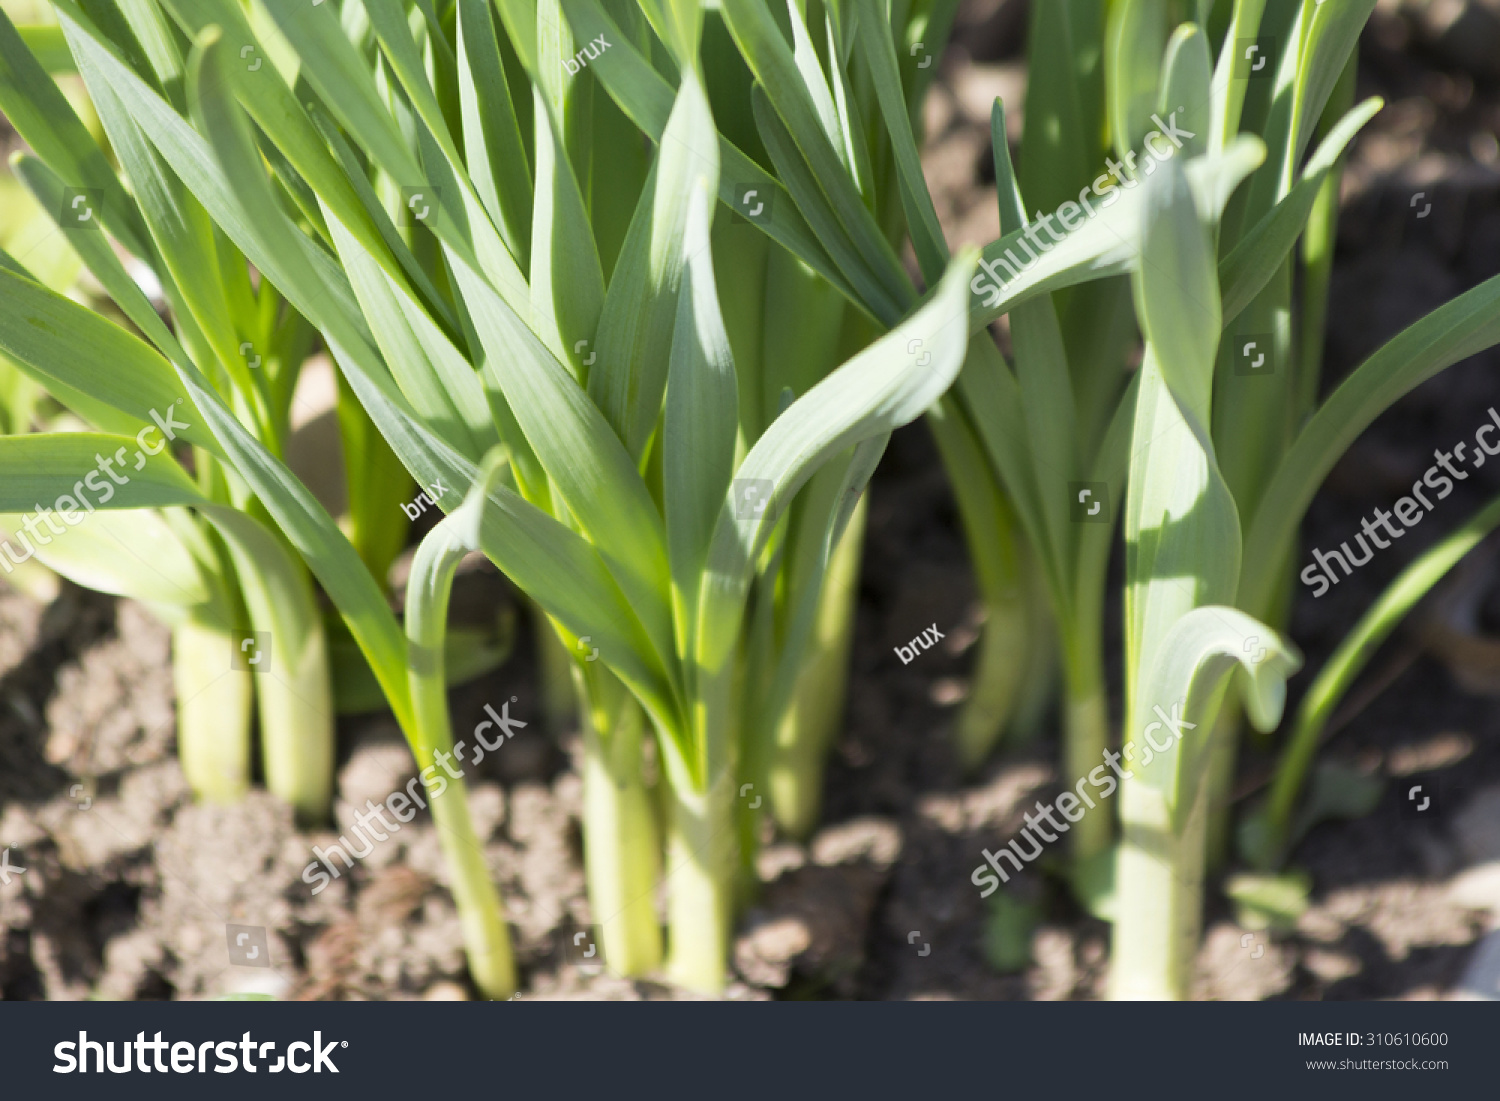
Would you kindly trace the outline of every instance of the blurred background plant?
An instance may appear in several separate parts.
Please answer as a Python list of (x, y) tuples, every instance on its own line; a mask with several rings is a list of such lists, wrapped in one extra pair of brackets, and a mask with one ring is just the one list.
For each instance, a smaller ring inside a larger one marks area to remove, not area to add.
[[(1103, 673), (1103, 597), (1113, 513), (1081, 526), (1073, 504), (1120, 502), (1126, 468), (1125, 753), (1157, 763), (1144, 779), (1126, 783), (1120, 811), (1128, 829), (1118, 857), (1110, 845), (1110, 814), (1083, 815), (1074, 832), (1073, 887), (1086, 907), (1115, 921), (1114, 989), (1122, 996), (1184, 996), (1201, 916), (1204, 862), (1223, 863), (1235, 773), (1240, 694), (1224, 695), (1235, 660), (1256, 725), (1268, 733), (1279, 723), (1285, 679), (1301, 660), (1277, 636), (1289, 608), (1294, 530), (1318, 483), (1357, 434), (1407, 389), (1495, 340), (1493, 283), (1478, 288), (1398, 336), (1316, 409), (1342, 150), (1381, 103), (1353, 107), (1353, 49), (1374, 2), (1081, 0), (1032, 8), (1021, 180), (1012, 173), (1002, 104), (991, 114), (1002, 239), (985, 249), (984, 318), (1008, 309), (1014, 374), (986, 339), (977, 340), (955, 392), (933, 416), (981, 583), (1002, 574), (1014, 515), (1046, 579), (1064, 655), (1064, 777), (1084, 778), (1111, 745)], [(905, 155), (900, 191), (915, 257), (926, 270), (946, 252), (911, 140), (910, 112), (889, 107), (883, 117)], [(777, 166), (810, 222), (840, 182), (788, 158)], [(1181, 717), (1209, 729), (1167, 752), (1147, 743), (1154, 709), (1181, 704)], [(1111, 205), (1139, 247), (1111, 264), (1098, 256), (1097, 231)], [(1134, 329), (1123, 269), (1135, 271), (1134, 310), (1147, 341), (1143, 366), (1127, 388)], [(1095, 249), (1091, 278), (1080, 287), (1078, 275), (1047, 270), (1049, 259)], [(1297, 892), (1300, 877), (1238, 883), (1237, 899)], [(1427, 585), (1460, 556), (1451, 549), (1424, 562)], [(980, 683), (958, 728), (971, 738), (975, 703), (992, 697)], [(1295, 765), (1278, 784), (1278, 820), (1286, 816)], [(757, 70), (772, 101), (791, 84)], [(960, 746), (974, 761), (996, 729)], [(799, 167), (815, 178), (823, 194), (795, 186)], [(988, 630), (1008, 632), (1014, 621), (992, 615)], [(1251, 547), (1240, 577), (1241, 524)], [(750, 11), (726, 3), (731, 26)], [(878, 317), (883, 304), (870, 292), (864, 306)], [(991, 673), (983, 648), (977, 677)], [(1001, 680), (1023, 666), (1013, 655)], [(852, 262), (844, 274), (863, 293)], [(1473, 546), (1472, 527), (1454, 545)]]

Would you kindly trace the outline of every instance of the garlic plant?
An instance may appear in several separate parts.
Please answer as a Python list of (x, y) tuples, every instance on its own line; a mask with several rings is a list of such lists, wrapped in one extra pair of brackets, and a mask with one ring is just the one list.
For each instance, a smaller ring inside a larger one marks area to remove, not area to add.
[[(1108, 743), (1102, 636), (1104, 583), (1113, 517), (1123, 483), (1133, 394), (1123, 367), (1129, 334), (1128, 285), (1118, 277), (1132, 267), (1140, 201), (1137, 178), (1099, 176), (1092, 204), (1087, 199), (1091, 176), (1081, 175), (1086, 202), (1068, 201), (1062, 217), (1029, 218), (1010, 168), (1001, 109), (993, 122), (1004, 237), (987, 247), (971, 286), (975, 329), (1010, 311), (1017, 363), (1013, 372), (988, 334), (976, 331), (958, 385), (929, 416), (954, 484), (990, 616), (972, 710), (960, 720), (960, 749), (971, 765), (985, 753), (1013, 708), (1021, 679), (1040, 680), (1022, 661), (1028, 623), (1047, 622), (1017, 594), (1041, 578), (1056, 622), (1067, 689), (1066, 764), (1081, 775), (1096, 765)], [(764, 9), (747, 1), (723, 5), (726, 23), (749, 61), (770, 109), (760, 116), (772, 159), (854, 304), (883, 324), (895, 324), (917, 295), (888, 249), (873, 243), (880, 234), (830, 151), (815, 155), (823, 136), (811, 130), (777, 140), (794, 121), (816, 113), (791, 51), (779, 46)], [(1035, 132), (1054, 136), (1025, 158), (1028, 185), (1050, 198), (1078, 193), (1073, 180), (1095, 144), (1103, 105), (1080, 115), (1074, 81), (1098, 86), (1097, 53), (1104, 31), (1102, 8), (1072, 53), (1066, 4), (1039, 9), (1031, 43), (1034, 59), (1046, 56), (1055, 64), (1037, 69), (1026, 112)], [(915, 254), (927, 280), (935, 279), (948, 252), (921, 171), (893, 32), (880, 3), (848, 4), (845, 28), (876, 91), (895, 184)], [(1073, 834), (1080, 892), (1096, 902), (1108, 891), (1110, 818), (1102, 813), (1086, 817)], [(1193, 167), (1201, 185), (1224, 201), (1246, 168), (1244, 150), (1237, 149)], [(1063, 337), (1059, 310), (1111, 318), (1098, 333), (1075, 321), (1067, 327), (1077, 351)], [(1073, 523), (1070, 497), (1086, 489), (1080, 516), (1105, 522)], [(819, 252), (805, 246), (801, 253), (811, 265)]]
[[(1373, 5), (1367, 0), (1171, 3), (1166, 0), (1076, 0), (1034, 7), (1021, 182), (1011, 172), (1000, 105), (992, 125), (1003, 238), (985, 249), (973, 287), (976, 324), (1009, 311), (1017, 367), (1013, 374), (988, 339), (977, 335), (955, 390), (932, 415), (982, 578), (1001, 574), (982, 549), (1014, 515), (1039, 561), (1059, 627), (1068, 695), (1063, 777), (1085, 777), (1109, 745), (1099, 633), (1111, 518), (1090, 526), (1092, 503), (1118, 502), (1128, 466), (1125, 752), (1143, 764), (1125, 784), (1120, 808), (1125, 834), (1117, 855), (1109, 845), (1109, 809), (1074, 823), (1074, 886), (1091, 908), (1116, 920), (1114, 990), (1124, 996), (1184, 996), (1187, 988), (1210, 838), (1226, 819), (1240, 694), (1255, 725), (1274, 727), (1297, 654), (1269, 625), (1283, 620), (1296, 527), (1318, 483), (1344, 448), (1389, 403), (1440, 368), (1493, 342), (1495, 289), (1481, 286), (1394, 339), (1315, 410), (1340, 156), (1379, 101), (1352, 109), (1352, 46)], [(894, 324), (902, 301), (860, 274), (885, 254), (838, 234), (842, 183), (831, 166), (786, 150), (776, 167), (867, 313)], [(945, 253), (904, 112), (881, 103), (896, 153), (908, 233), (925, 272)], [(1121, 275), (1129, 273), (1147, 354), (1129, 387), (1122, 369), (1132, 328)], [(1274, 378), (1254, 377), (1245, 325), (1271, 334)], [(791, 72), (757, 71), (769, 98), (796, 96)], [(1302, 242), (1301, 328), (1292, 326), (1292, 264)], [(885, 27), (878, 5), (861, 7), (860, 32)], [(751, 20), (750, 7), (725, 1), (726, 21)], [(774, 40), (743, 33), (742, 51)], [(979, 456), (989, 460), (987, 480), (973, 474)]]
[[(473, 503), (475, 542), (551, 616), (570, 643), (588, 636), (597, 666), (571, 645), (590, 688), (595, 771), (625, 797), (586, 795), (588, 844), (624, 848), (617, 861), (590, 861), (593, 902), (612, 964), (626, 973), (651, 968), (655, 946), (650, 824), (628, 708), (609, 710), (609, 678), (618, 679), (651, 723), (673, 801), (666, 855), (673, 976), (705, 990), (722, 985), (738, 879), (741, 714), (747, 710), (747, 600), (769, 598), (788, 536), (784, 517), (805, 483), (824, 495), (800, 569), (825, 570), (889, 432), (937, 399), (957, 371), (966, 337), (967, 265), (960, 259), (931, 302), (897, 330), (801, 393), (788, 393), (754, 436), (741, 418), (739, 378), (715, 286), (711, 197), (735, 198), (717, 166), (722, 155), (743, 176), (751, 164), (716, 135), (697, 65), (700, 15), (695, 4), (644, 8), (652, 31), (681, 67), (676, 91), (630, 51), (649, 31), (638, 17), (629, 34), (564, 25), (554, 5), (502, 4), (503, 38), (486, 3), (458, 3), (451, 34), (425, 10), (370, 5), (361, 13), (269, 2), (259, 36), (233, 3), (163, 5), (194, 43), (183, 70), (188, 116), (128, 66), (102, 29), (62, 3), (58, 13), (75, 57), (129, 107), (162, 165), (271, 285), (319, 330), (360, 402), (420, 484), (443, 482)], [(601, 34), (608, 48), (589, 60), (588, 81), (612, 59), (626, 62), (621, 107), (660, 146), (605, 281), (600, 232), (584, 203), (578, 163), (596, 152), (581, 125), (588, 88), (563, 62)], [(319, 575), (366, 649), (403, 723), (427, 752), (449, 735), (430, 682), (451, 551), (424, 546), (407, 629), (414, 643), (410, 682), (359, 593)], [(457, 868), (476, 976), (504, 933), (494, 892), (479, 889), (482, 867)], [(309, 519), (277, 498), (266, 505), (303, 555), (321, 547)], [(533, 148), (519, 143), (508, 63), (531, 77)], [(800, 243), (811, 239), (788, 200), (772, 218)], [(380, 198), (420, 224), (403, 238)], [(442, 524), (428, 538), (453, 548), (456, 530)], [(530, 196), (514, 169), (535, 160)]]
[[(1126, 756), (1141, 763), (1122, 790), (1123, 837), (1117, 870), (1112, 991), (1119, 997), (1186, 997), (1189, 991), (1214, 820), (1226, 820), (1235, 752), (1229, 674), (1254, 725), (1274, 729), (1284, 700), (1284, 681), (1301, 659), (1268, 623), (1284, 620), (1297, 526), (1318, 485), (1348, 445), (1390, 404), (1436, 371), (1500, 340), (1499, 279), (1474, 288), (1392, 339), (1318, 404), (1316, 340), (1305, 335), (1292, 353), (1291, 251), (1302, 237), (1309, 266), (1300, 322), (1321, 330), (1332, 189), (1342, 148), (1380, 105), (1374, 100), (1346, 112), (1349, 58), (1373, 4), (1370, 0), (1268, 4), (1233, 3), (1216, 67), (1198, 27), (1183, 24), (1171, 34), (1157, 80), (1152, 81), (1149, 53), (1115, 52), (1110, 88), (1112, 118), (1143, 127), (1132, 101), (1202, 104), (1207, 152), (1251, 142), (1266, 158), (1225, 212), (1189, 186), (1175, 164), (1148, 184), (1135, 305), (1147, 343), (1138, 398), (1126, 519)], [(1167, 39), (1160, 4), (1127, 2), (1117, 14), (1119, 43)], [(1243, 334), (1246, 322), (1272, 334), (1276, 371), (1258, 378)], [(1274, 78), (1256, 97), (1246, 93), (1258, 51), (1272, 36), (1281, 47)], [(1164, 725), (1174, 728), (1164, 750), (1155, 735)], [(1321, 207), (1325, 219), (1303, 234), (1311, 214)], [(1307, 157), (1320, 119), (1325, 138)]]
[[(0, 509), (22, 512), (52, 501), (67, 527), (46, 549), (48, 559), (86, 584), (140, 596), (178, 622), (179, 737), (190, 782), (209, 797), (233, 797), (247, 772), (241, 722), (249, 686), (230, 669), (235, 651), (259, 695), (268, 785), (311, 821), (326, 816), (331, 782), (333, 705), (323, 619), (312, 590), (309, 567), (339, 610), (422, 763), (449, 746), (449, 733), (419, 721), (407, 680), (408, 648), (371, 566), (383, 573), (405, 530), (399, 507), (410, 482), (381, 476), (383, 443), (352, 400), (341, 411), (355, 546), (281, 460), (290, 395), (314, 330), (275, 290), (263, 256), (254, 265), (212, 224), (179, 173), (221, 197), (229, 193), (204, 144), (171, 103), (202, 105), (203, 65), (156, 5), (94, 5), (108, 36), (73, 5), (55, 5), (63, 39), (132, 186), (127, 189), (12, 25), (0, 17), (0, 108), (36, 153), (15, 162), (18, 173), (70, 232), (70, 244), (137, 333), (49, 290), (14, 258), (0, 254), (0, 352), (90, 427), (79, 431), (19, 433), (0, 438)], [(450, 865), (476, 983), (490, 996), (507, 997), (516, 985), (508, 939), (487, 870), (472, 859), (476, 843), (461, 783), (433, 794), (433, 812)], [(164, 321), (125, 266), (124, 255), (155, 275), (171, 310)], [(425, 663), (442, 677), (442, 651)]]
[(1327, 809), (1312, 801), (1302, 804), (1308, 773), (1330, 720), (1349, 689), (1386, 638), (1421, 599), (1500, 524), (1500, 502), (1492, 501), (1413, 561), (1386, 588), (1348, 632), (1308, 686), (1287, 737), (1264, 804), (1245, 817), (1239, 827), (1239, 847), (1243, 856), (1255, 867), (1268, 872), (1280, 867), (1293, 844), (1323, 811), (1366, 813), (1370, 808), (1346, 789), (1338, 792)]
[[(69, 492), (47, 498), (7, 496), (12, 543), (82, 585), (142, 599), (172, 626), (179, 746), (188, 783), (202, 798), (233, 802), (249, 786), (251, 692), (259, 703), (268, 786), (311, 822), (327, 814), (331, 789), (333, 707), (322, 623), (303, 564), (273, 539), (255, 556), (240, 555), (201, 522), (177, 510), (97, 513), (133, 499), (128, 484), (149, 456), (169, 455), (178, 435), (197, 443), (180, 405), (167, 400), (124, 418), (94, 379), (63, 384), (36, 363), (64, 348), (101, 372), (115, 367), (107, 352), (115, 332), (90, 345), (22, 263), (5, 257), (7, 322), (29, 316), (56, 339), (53, 347), (39, 348), (36, 333), (9, 332), (5, 351), (76, 416), (59, 428), (97, 427), (133, 437), (94, 455), (75, 475)], [(296, 315), (282, 316), (275, 291), (256, 292), (242, 263), (237, 271), (188, 197), (163, 178), (123, 107), (95, 82), (89, 92), (134, 191), (127, 192), (84, 125), (8, 21), (0, 18), (0, 108), (39, 156), (18, 155), (11, 166), (101, 284), (159, 348), (185, 341), (254, 434), (278, 452), (285, 437), (291, 389), (313, 333)], [(200, 487), (211, 498), (253, 517), (258, 511), (245, 486), (201, 450), (193, 461)], [(163, 323), (104, 239), (102, 222), (159, 283), (172, 315), (174, 334)], [(170, 83), (182, 60), (164, 41), (149, 55), (152, 79)], [(66, 526), (59, 528), (45, 506), (55, 501)], [(48, 434), (6, 442), (46, 445)], [(146, 34), (148, 19), (129, 32)], [(72, 175), (67, 182), (50, 164)]]

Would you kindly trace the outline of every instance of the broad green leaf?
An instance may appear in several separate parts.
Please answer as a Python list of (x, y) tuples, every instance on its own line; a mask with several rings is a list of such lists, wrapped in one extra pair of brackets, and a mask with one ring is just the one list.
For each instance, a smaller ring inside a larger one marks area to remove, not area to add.
[(1366, 610), (1319, 671), (1301, 701), (1266, 804), (1241, 834), (1258, 866), (1273, 867), (1296, 840), (1294, 813), (1308, 772), (1333, 713), (1375, 653), (1413, 607), (1475, 547), (1500, 524), (1500, 499), (1496, 499), (1409, 564)]
[(588, 393), (637, 462), (658, 420), (679, 311), (679, 289), (688, 255), (683, 245), (692, 196), (702, 181), (716, 191), (718, 171), (717, 137), (706, 99), (695, 75), (685, 74), (647, 186), (641, 196), (605, 299), (593, 348), (599, 358), (588, 374)]
[(1349, 141), (1384, 104), (1380, 97), (1371, 97), (1352, 110), (1331, 130), (1310, 159), (1300, 180), (1283, 199), (1243, 236), (1237, 245), (1219, 264), (1222, 304), (1222, 321), (1227, 326), (1247, 307), (1276, 273), (1300, 236), (1321, 188), (1332, 172)]
[(1175, 30), (1168, 44), (1162, 72), (1158, 116), (1194, 135), (1184, 139), (1182, 154), (1189, 156), (1200, 155), (1208, 149), (1211, 124), (1211, 103), (1210, 86), (1212, 75), (1207, 38), (1199, 26), (1184, 23)]
[(743, 614), (743, 599), (757, 557), (779, 515), (818, 467), (845, 449), (878, 437), (915, 418), (948, 388), (962, 364), (968, 341), (965, 285), (972, 270), (973, 253), (958, 256), (928, 302), (901, 325), (828, 376), (777, 418), (741, 463), (735, 478), (770, 489), (758, 497), (769, 502), (757, 512), (742, 507), (738, 495), (731, 491), (717, 518), (700, 597), (698, 665), (715, 673), (727, 658)]
[(1253, 612), (1265, 609), (1286, 554), (1290, 551), (1298, 526), (1319, 485), (1347, 449), (1376, 418), (1410, 390), (1447, 367), (1500, 342), (1500, 277), (1495, 277), (1452, 300), (1391, 339), (1343, 381), (1305, 425), (1281, 461), (1250, 526), (1245, 546), (1247, 567), (1237, 603)]
[(685, 265), (672, 337), (663, 429), (664, 509), (672, 571), (673, 616), (679, 656), (685, 663), (692, 652), (699, 584), (718, 512), (733, 473), (738, 416), (735, 366), (719, 308), (709, 236), (713, 205), (713, 180), (700, 176), (687, 199), (687, 221), (680, 247)]
[(1146, 340), (1152, 347), (1166, 384), (1200, 428), (1208, 429), (1214, 364), (1221, 331), (1217, 277), (1210, 240), (1179, 162), (1169, 160), (1146, 187), (1141, 267), (1137, 275), (1137, 311)]
[(487, 356), (484, 369), (501, 389), (525, 436), (566, 506), (604, 558), (639, 615), (664, 668), (671, 659), (668, 562), (662, 520), (625, 447), (569, 372), (473, 270), (450, 252), (449, 262)]
[(459, 0), (457, 7), (460, 102), (463, 120), (464, 158), (476, 189), (521, 267), (529, 266), (530, 223), (533, 194), (529, 165), (491, 15), (489, 0)]
[(387, 274), (335, 216), (329, 215), (328, 224), (341, 260), (388, 367), (416, 414), (455, 448), (477, 463), (484, 450), (485, 432), (463, 414), (480, 414), (488, 424), (482, 386), (475, 372), (399, 283)]
[(0, 467), (5, 476), (0, 481), (0, 513), (30, 513), (39, 506), (53, 508), (69, 527), (97, 509), (146, 509), (180, 505), (201, 506), (206, 502), (182, 468), (166, 452), (150, 453), (133, 437), (91, 432), (45, 433), (0, 437)]
[(171, 409), (175, 435), (214, 451), (218, 448), (202, 416), (169, 365), (145, 343), (99, 315), (0, 265), (0, 298), (7, 306), (0, 314), (0, 349), (63, 403), (100, 429), (118, 434), (132, 434), (156, 423), (153, 412), (165, 421)]
[[(1070, 484), (1076, 479), (1080, 465), (1075, 402), (1065, 349), (1051, 296), (1039, 296), (1011, 310), (1012, 341), (1026, 434), (1032, 458), (1031, 469), (1044, 525), (1044, 538), (1035, 546), (1052, 560), (1048, 569), (1061, 579), (1071, 574), (1074, 539), (1068, 521)], [(1027, 226), (1024, 201), (1018, 189), (1006, 142), (1004, 106), (997, 99), (991, 110), (991, 131), (996, 140), (993, 151), (1002, 234)], [(1066, 588), (1059, 589), (1060, 609), (1068, 607)]]
[(788, 191), (840, 273), (842, 281), (856, 292), (853, 303), (883, 324), (892, 324), (907, 312), (912, 295), (909, 286), (898, 293), (892, 291), (893, 279), (883, 277), (871, 266), (883, 258), (863, 252), (848, 233), (800, 152), (794, 140), (758, 84), (751, 92), (757, 126), (763, 143)]
[[(333, 210), (344, 224), (393, 276), (398, 267), (417, 285), (427, 303), (452, 328), (452, 315), (423, 269), (419, 267), (376, 198), (361, 169), (346, 174), (319, 134), (319, 128), (287, 85), (273, 76), (264, 65), (257, 68), (230, 65), (225, 75), (231, 79), (238, 100), (314, 193)], [(210, 24), (218, 27), (226, 48), (233, 55), (251, 58), (270, 48), (257, 39), (232, 0), (165, 0), (184, 27), (195, 36)], [(342, 138), (329, 139), (336, 150), (346, 149)], [(352, 153), (343, 159), (346, 165), (353, 161)]]
[(538, 334), (556, 357), (569, 366), (575, 377), (582, 379), (586, 348), (595, 338), (605, 292), (602, 268), (594, 242), (583, 195), (562, 134), (557, 131), (561, 122), (539, 90), (535, 94), (537, 183), (531, 232), (531, 299)]
[(1078, 55), (1073, 32), (1074, 4), (1065, 1), (1038, 5), (1028, 26), (1028, 74), (1024, 108), (1024, 154), (1020, 167), (1021, 190), (1037, 208), (1052, 210), (1074, 197), (1079, 187), (1088, 185), (1100, 152), (1096, 135), (1088, 132), (1077, 65)]
[[(653, 142), (660, 142), (673, 105), (675, 92), (600, 6), (599, 0), (560, 0), (576, 38), (588, 41), (603, 33), (612, 46), (590, 64), (591, 71), (623, 111)], [(742, 215), (749, 209), (742, 205), (753, 190), (765, 209), (754, 221), (768, 236), (795, 254), (839, 288), (851, 302), (860, 305), (859, 298), (821, 246), (786, 191), (775, 178), (733, 144), (721, 137), (719, 200)]]
[(600, 652), (600, 659), (633, 690), (651, 715), (669, 729), (680, 726), (677, 704), (663, 665), (653, 659), (653, 646), (620, 586), (615, 581), (597, 549), (584, 538), (506, 488), (499, 480), (501, 465), (499, 453), (492, 453), (475, 473), (465, 498), (471, 525), (478, 516), (477, 543), (508, 577), (576, 637), (588, 636)]
[(655, 32), (668, 47), (680, 68), (686, 70), (697, 58), (702, 22), (702, 0), (641, 0), (640, 6)]
[(902, 94), (897, 58), (883, 7), (877, 0), (861, 0), (856, 21), (856, 34), (862, 54), (871, 71), (874, 87), (896, 162), (898, 183), (912, 242), (925, 278), (936, 280), (948, 259), (948, 250), (926, 183), (909, 114)]
[(910, 292), (895, 254), (850, 180), (838, 154), (821, 127), (817, 111), (798, 72), (797, 64), (773, 18), (760, 0), (720, 0), (724, 19), (759, 85), (808, 168), (809, 173), (825, 196), (837, 221), (861, 255), (870, 259), (873, 272), (886, 295), (899, 302)]
[(1239, 667), (1245, 675), (1235, 678), (1244, 694), (1245, 710), (1255, 728), (1268, 732), (1279, 722), (1285, 701), (1286, 679), (1300, 668), (1302, 658), (1293, 645), (1255, 619), (1232, 607), (1210, 605), (1193, 609), (1179, 618), (1164, 636), (1156, 660), (1144, 673), (1140, 699), (1151, 706), (1136, 717), (1145, 720), (1127, 735), (1140, 751), (1131, 765), (1140, 784), (1160, 792), (1177, 824), (1194, 800), (1208, 760), (1208, 746), (1218, 700), (1228, 677)]
[[(80, 512), (84, 502), (97, 500), (86, 493), (71, 492), (70, 513), (77, 521), (59, 538), (53, 529), (33, 523), (45, 536), (51, 531), (53, 536), (45, 546), (33, 539), (37, 559), (75, 583), (91, 590), (117, 595), (155, 605), (183, 609), (209, 601), (211, 592), (194, 557), (158, 512), (146, 508)], [(0, 528), (15, 532), (22, 531), (22, 515), (0, 515)], [(56, 504), (56, 499), (44, 503), (49, 507)], [(35, 504), (27, 509), (35, 514)]]
[[(1142, 225), (1143, 259), (1134, 281), (1137, 311), (1147, 342), (1136, 405), (1126, 511), (1126, 590), (1125, 617), (1128, 730), (1139, 730), (1160, 700), (1141, 693), (1163, 660), (1160, 649), (1179, 619), (1199, 605), (1231, 602), (1238, 582), (1242, 548), (1240, 523), (1235, 503), (1222, 477), (1209, 433), (1212, 379), (1219, 329), (1209, 239), (1180, 165), (1171, 161), (1148, 187)], [(1187, 294), (1204, 294), (1207, 301), (1183, 298)]]
[(1167, 39), (1165, 0), (1118, 0), (1110, 8), (1105, 72), (1108, 83), (1108, 111), (1115, 152), (1120, 156), (1139, 148), (1144, 137), (1151, 128), (1150, 115), (1157, 105), (1159, 70)]
[[(1137, 182), (1101, 187), (1104, 197), (1083, 211), (1069, 211), (1069, 218), (1085, 217), (1072, 232), (1058, 232), (1068, 224), (1059, 212), (1037, 219), (1024, 229), (1013, 230), (985, 247), (980, 263), (981, 272), (970, 282), (973, 302), (969, 324), (976, 330), (1034, 295), (1133, 270), (1138, 266), (1143, 186)], [(1194, 158), (1183, 165), (1197, 207), (1209, 223), (1216, 222), (1235, 187), (1263, 160), (1264, 148), (1257, 138), (1246, 136), (1237, 140), (1223, 155)]]
[(1240, 51), (1249, 49), (1245, 42), (1258, 38), (1266, 0), (1234, 0), (1230, 22), (1227, 28), (1214, 74), (1212, 88), (1212, 105), (1213, 123), (1211, 131), (1210, 150), (1217, 153), (1228, 146), (1240, 129), (1242, 111), (1249, 80), (1237, 76), (1241, 62)]
[(1313, 135), (1315, 126), (1378, 0), (1315, 0), (1302, 53), (1295, 105), (1293, 161), (1299, 160)]
[(1235, 503), (1219, 471), (1205, 425), (1186, 414), (1166, 384), (1152, 347), (1148, 344), (1136, 406), (1128, 490), (1125, 506), (1126, 570), (1125, 618), (1127, 682), (1135, 689), (1126, 713), (1133, 729), (1155, 701), (1137, 694), (1160, 661), (1159, 648), (1170, 629), (1185, 613), (1201, 605), (1232, 601), (1241, 564), (1241, 530)]
[(18, 135), (72, 187), (97, 191), (97, 196), (84, 195), (91, 210), (97, 202), (97, 213), (117, 239), (137, 257), (147, 257), (146, 234), (133, 200), (128, 196), (107, 159), (56, 84), (29, 51), (5, 12), (0, 10), (0, 110)]

